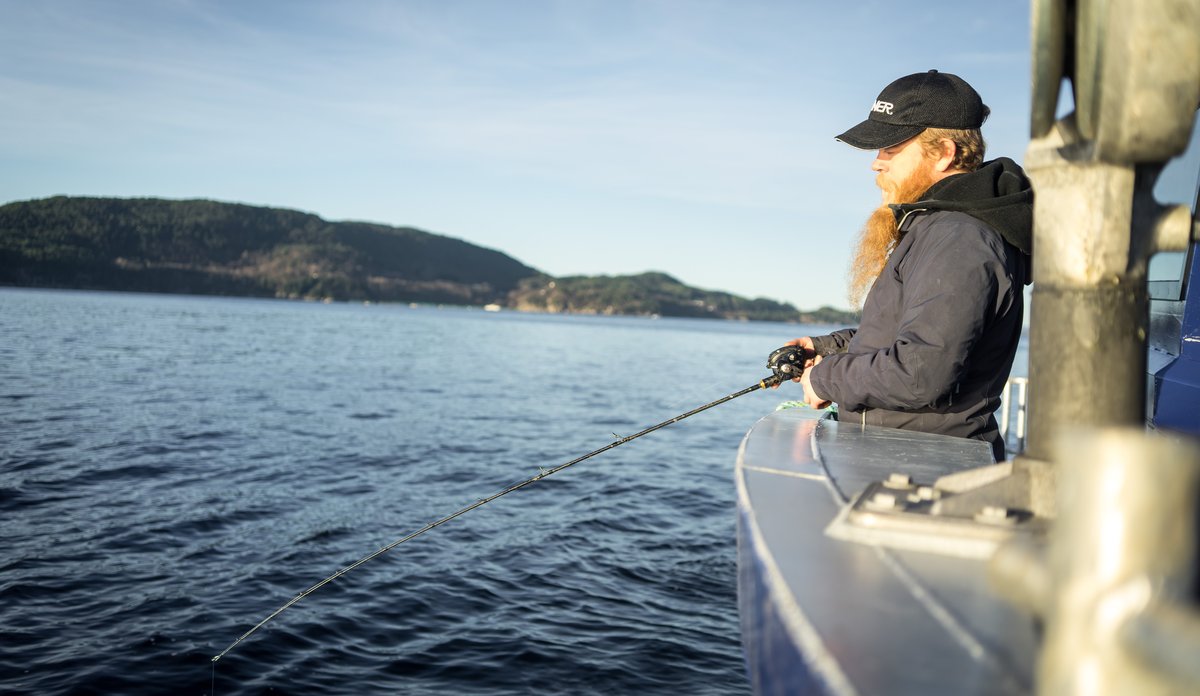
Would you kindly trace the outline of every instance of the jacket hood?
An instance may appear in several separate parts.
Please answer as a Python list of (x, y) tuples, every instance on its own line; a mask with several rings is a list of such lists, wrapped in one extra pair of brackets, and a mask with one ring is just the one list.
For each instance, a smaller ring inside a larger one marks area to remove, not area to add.
[(976, 171), (951, 176), (936, 183), (915, 203), (891, 205), (898, 219), (908, 212), (940, 210), (962, 212), (978, 219), (997, 231), (1004, 239), (1026, 255), (1032, 255), (1033, 237), (1033, 192), (1030, 182), (1019, 165), (1009, 158), (1000, 158), (986, 162)]

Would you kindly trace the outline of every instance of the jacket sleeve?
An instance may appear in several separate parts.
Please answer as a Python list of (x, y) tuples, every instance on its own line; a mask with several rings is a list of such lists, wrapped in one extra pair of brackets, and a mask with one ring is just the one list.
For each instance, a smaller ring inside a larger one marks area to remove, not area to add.
[(813, 345), (817, 354), (824, 357), (846, 351), (850, 341), (856, 332), (855, 328), (848, 328), (839, 330), (827, 335), (817, 336), (812, 336)]
[[(993, 311), (1005, 266), (997, 250), (987, 237), (996, 234), (981, 224), (945, 223), (926, 226), (920, 238), (894, 268), (890, 263), (883, 273), (897, 273), (903, 298), (894, 343), (873, 352), (830, 354), (811, 371), (811, 384), (818, 395), (837, 402), (842, 410), (859, 411), (868, 408), (911, 410), (951, 404), (955, 387), (964, 374), (970, 352), (982, 334)], [(859, 331), (865, 331), (871, 318), (865, 310)]]

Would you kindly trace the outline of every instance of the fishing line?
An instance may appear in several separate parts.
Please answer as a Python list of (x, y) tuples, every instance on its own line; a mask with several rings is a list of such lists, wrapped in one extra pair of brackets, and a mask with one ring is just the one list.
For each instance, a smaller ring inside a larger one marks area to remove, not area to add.
[(243, 634), (211, 660), (215, 663), (265, 625), (286, 610), (327, 584), (394, 548), (435, 528), (503, 496), (532, 484), (578, 463), (637, 438), (754, 391), (778, 385), (791, 376), (776, 373), (749, 387), (725, 396), (632, 435), (625, 437), (577, 458), (549, 469), (540, 469), (538, 474), (507, 487), (500, 491), (464, 507), (390, 543), (340, 570), (292, 598)]

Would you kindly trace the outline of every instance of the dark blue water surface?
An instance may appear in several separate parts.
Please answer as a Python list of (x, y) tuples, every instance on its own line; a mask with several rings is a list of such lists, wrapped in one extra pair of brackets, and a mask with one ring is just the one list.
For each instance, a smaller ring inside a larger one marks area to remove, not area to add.
[(484, 506), (364, 565), (286, 611), (212, 667), (211, 658), (286, 600), (375, 549), (506, 486), (751, 384), (763, 377), (766, 353), (787, 340), (819, 329), (777, 324), (692, 320), (549, 316), (447, 309), (170, 296), (0, 289), (0, 692), (42, 694), (470, 693), (746, 694), (736, 611), (733, 464), (741, 437), (758, 418), (799, 393), (798, 385), (748, 395), (633, 441)]

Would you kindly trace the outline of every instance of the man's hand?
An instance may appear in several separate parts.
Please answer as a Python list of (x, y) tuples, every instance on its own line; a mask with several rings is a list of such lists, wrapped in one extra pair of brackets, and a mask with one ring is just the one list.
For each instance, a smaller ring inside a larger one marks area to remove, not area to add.
[[(811, 338), (805, 337), (790, 341), (780, 348), (772, 352), (768, 358), (767, 366), (775, 374), (784, 377), (789, 377), (792, 382), (799, 382), (804, 371), (813, 365), (816, 355)], [(777, 388), (780, 384), (776, 384), (771, 388)]]
[(813, 341), (811, 337), (803, 337), (789, 341), (784, 345), (793, 346), (798, 346), (804, 349), (806, 358), (804, 364), (805, 371), (810, 368), (821, 358), (816, 353)]
[(821, 362), (822, 356), (815, 356), (811, 365), (807, 365), (800, 380), (804, 391), (804, 401), (810, 406), (815, 409), (822, 409), (827, 407), (831, 404), (830, 400), (825, 399), (816, 393), (813, 388), (810, 379), (811, 372), (813, 367)]
[[(802, 337), (787, 342), (784, 347), (773, 352), (768, 360), (768, 367), (778, 374), (787, 374), (801, 371), (791, 381), (801, 383), (804, 391), (804, 402), (813, 408), (820, 409), (828, 406), (833, 402), (818, 395), (813, 389), (810, 379), (810, 374), (813, 367), (821, 362), (822, 356), (817, 355), (813, 341), (811, 337)], [(800, 356), (789, 355), (788, 347), (795, 347), (799, 349)], [(772, 388), (778, 388), (778, 383)]]

